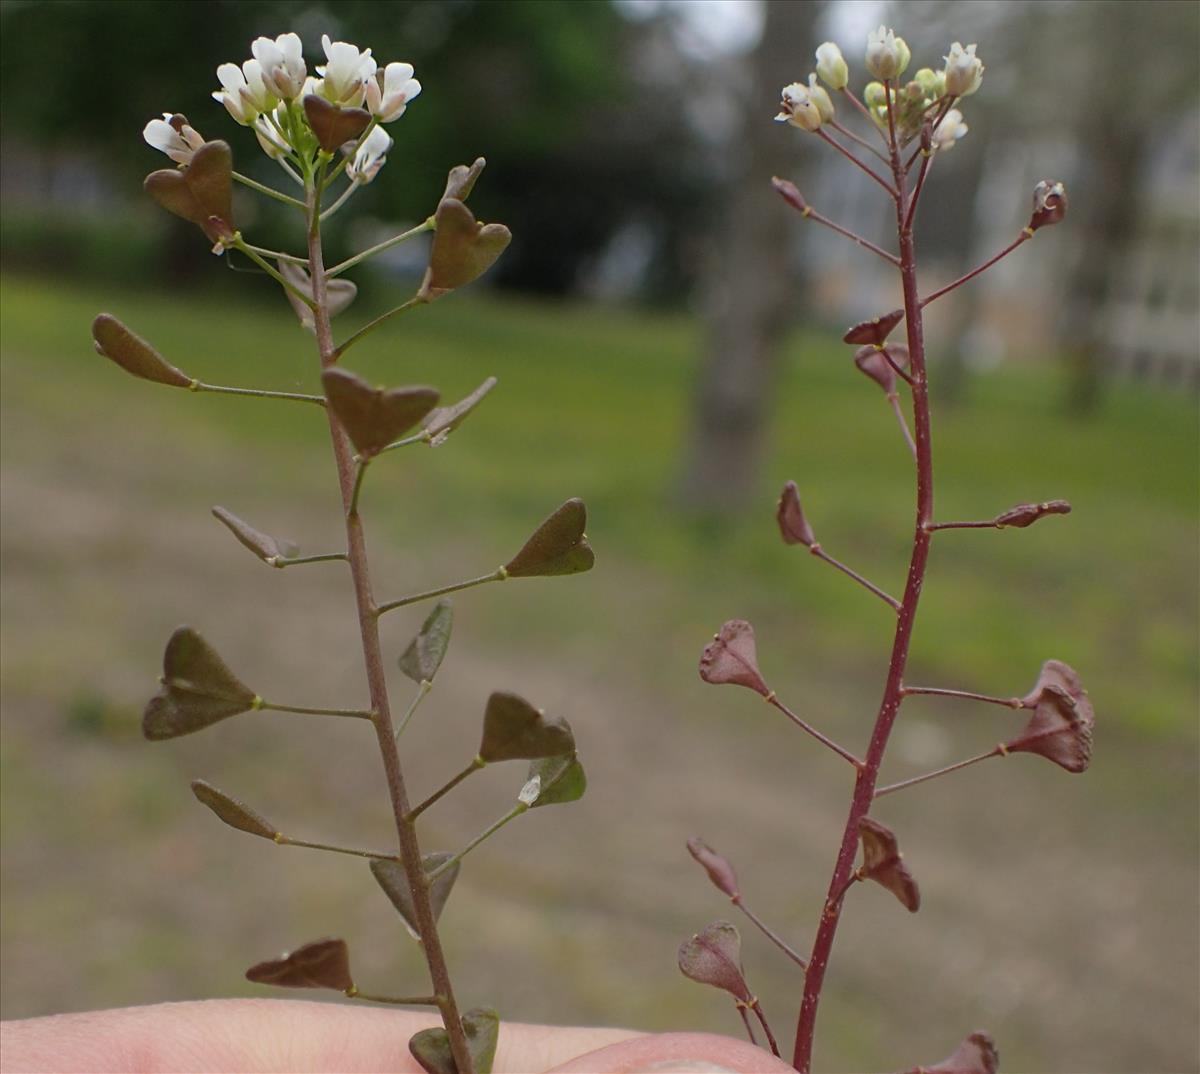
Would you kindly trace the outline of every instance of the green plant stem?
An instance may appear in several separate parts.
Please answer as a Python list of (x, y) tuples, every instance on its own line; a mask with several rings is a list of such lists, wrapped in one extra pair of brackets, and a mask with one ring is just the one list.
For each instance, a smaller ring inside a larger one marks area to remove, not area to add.
[(431, 690), (433, 684), (427, 680), (422, 680), (417, 692), (400, 722), (395, 732), (394, 738), (398, 741), (421, 703)]
[(272, 557), (267, 561), (272, 566), (280, 569), (297, 565), (321, 562), (336, 561), (344, 561), (348, 558), (345, 553), (339, 552), (307, 556), (287, 557)]
[(807, 961), (789, 945), (748, 907), (739, 893), (731, 899), (732, 903), (777, 947), (791, 960), (803, 969), (807, 968)]
[(313, 299), (295, 287), (280, 274), (277, 269), (268, 262), (241, 238), (240, 234), (235, 234), (234, 247), (253, 261), (286, 290), (310, 308), (314, 307)]
[(355, 987), (345, 993), (348, 998), (391, 1005), (416, 1006), (439, 1006), (439, 997), (433, 996), (392, 997), (363, 992)]
[(934, 523), (930, 525), (930, 531), (933, 532), (940, 530), (959, 529), (978, 529), (982, 528), (995, 529), (1005, 528), (998, 525), (995, 519), (983, 521), (962, 521), (943, 523)]
[(888, 145), (895, 190), (895, 204), (907, 342), (909, 346), (916, 455), (916, 518), (906, 585), (899, 609), (885, 687), (864, 761), (858, 772), (843, 834), (810, 955), (796, 1031), (793, 1065), (800, 1074), (810, 1074), (818, 1009), (826, 970), (841, 916), (842, 896), (854, 869), (859, 839), (858, 822), (869, 813), (890, 735), (903, 699), (903, 679), (928, 562), (934, 504), (932, 441), (921, 306), (917, 280), (915, 247), (909, 218), (906, 174), (900, 155), (890, 94), (885, 92), (888, 103)]
[(487, 763), (482, 758), (477, 756), (474, 760), (445, 784), (422, 802), (411, 809), (408, 815), (409, 820), (414, 820), (426, 810), (469, 776), (485, 767)]
[(323, 407), (327, 404), (324, 396), (318, 396), (269, 390), (241, 388), (208, 384), (195, 379), (189, 386), (189, 390), (196, 392), (204, 392), (295, 401), (315, 404)]
[(853, 754), (826, 736), (800, 717), (778, 699), (773, 691), (766, 696), (765, 700), (787, 716), (790, 720), (807, 733), (857, 768), (861, 768), (863, 762)]
[(234, 170), (232, 177), (244, 185), (278, 201), (304, 210), (306, 207), (304, 202), (256, 181)]
[(393, 442), (384, 447), (378, 454), (380, 455), (398, 448), (424, 442), (428, 443), (432, 438), (426, 429), (420, 432)]
[[(421, 849), (414, 824), (406, 818), (410, 804), (394, 735), (375, 604), (372, 592), (364, 530), (359, 512), (350, 510), (355, 477), (352, 445), (331, 407), (326, 409), (330, 436), (345, 513), (347, 552), (353, 584), (365, 670), (374, 716), (372, 722), (375, 729), (397, 836), (401, 860), (412, 899), (415, 924), (453, 1059), (459, 1074), (475, 1074), (473, 1062), (433, 913), (428, 883), (421, 864)], [(308, 244), (313, 290), (314, 326), (321, 369), (334, 366), (338, 353), (333, 342), (328, 305), (327, 282), (320, 232), (321, 173), (308, 188)]]
[(381, 615), (394, 609), (436, 597), (487, 583), (506, 580), (508, 576), (504, 568), (500, 568), (491, 574), (432, 590), (397, 599), (378, 606), (376, 614)]
[(900, 602), (848, 566), (826, 553), (819, 543), (815, 543), (809, 546), (810, 553), (848, 576), (896, 610), (900, 608)]
[(399, 857), (395, 855), (310, 841), (294, 839), (277, 833), (273, 841), (278, 845), (312, 849), (376, 860), (384, 860), (399, 861)]
[(896, 791), (928, 781), (994, 757), (1006, 755), (1006, 751), (1003, 746), (997, 746), (991, 750), (948, 766), (877, 789), (873, 793), (873, 798), (878, 798)]
[(337, 199), (337, 200), (321, 213), (321, 217), (322, 223), (334, 215), (350, 198), (362, 185), (352, 180), (349, 185)]
[(307, 268), (308, 263), (307, 258), (265, 248), (252, 244), (246, 243), (246, 249), (251, 250), (265, 257), (269, 257)]
[(381, 315), (357, 331), (339, 346), (334, 353), (334, 361), (340, 359), (348, 349), (371, 332), (393, 317), (402, 314), (415, 307), (426, 304), (427, 300), (414, 296), (413, 298)]
[(350, 718), (373, 719), (374, 713), (369, 710), (362, 710), (331, 708), (307, 707), (273, 703), (258, 698), (254, 708), (261, 711), (273, 711), (309, 715), (323, 715)]
[(526, 812), (530, 807), (523, 802), (518, 802), (510, 811), (501, 817), (468, 843), (465, 847), (447, 859), (436, 868), (428, 873), (428, 880), (432, 882), (455, 863), (459, 861), (477, 846), (499, 830), (512, 820)]
[(435, 218), (431, 216), (419, 225), (367, 249), (339, 264), (328, 271), (328, 277), (332, 278), (367, 259), (408, 240), (435, 228)]
[(903, 696), (921, 695), (958, 698), (972, 700), (997, 705), (1007, 708), (1020, 710), (1028, 707), (1022, 699), (1014, 697), (1006, 698), (968, 691), (954, 689), (910, 686), (906, 684), (902, 690)]

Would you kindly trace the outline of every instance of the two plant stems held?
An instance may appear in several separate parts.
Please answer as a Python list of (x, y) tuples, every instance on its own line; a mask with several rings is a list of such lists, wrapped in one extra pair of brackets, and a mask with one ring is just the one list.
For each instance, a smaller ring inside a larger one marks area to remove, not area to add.
[[(410, 805), (395, 739), (378, 628), (378, 615), (372, 592), (363, 523), (356, 506), (352, 509), (356, 476), (353, 447), (331, 408), (326, 410), (345, 516), (348, 560), (353, 581), (364, 663), (373, 714), (372, 718), (384, 771), (398, 840), (400, 858), (412, 898), (416, 929), (428, 968), (434, 997), (446, 1030), (450, 1051), (459, 1074), (472, 1074), (474, 1067), (432, 909), (428, 882), (421, 865), (421, 850), (413, 820), (409, 817)], [(314, 324), (321, 369), (332, 367), (338, 356), (331, 330), (320, 227), (321, 192), (326, 181), (324, 162), (315, 175), (306, 175), (309, 268), (311, 277)]]

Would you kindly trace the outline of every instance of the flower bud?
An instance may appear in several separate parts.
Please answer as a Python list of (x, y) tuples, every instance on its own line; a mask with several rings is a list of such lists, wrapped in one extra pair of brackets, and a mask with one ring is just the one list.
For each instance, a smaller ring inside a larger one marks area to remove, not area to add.
[(935, 72), (929, 68), (922, 68), (915, 73), (914, 80), (920, 84), (927, 97), (935, 99), (945, 94), (945, 78), (943, 72)]
[(259, 37), (252, 42), (251, 49), (253, 57), (260, 65), (263, 80), (273, 93), (285, 101), (296, 97), (304, 87), (307, 72), (302, 53), (302, 42), (296, 33), (285, 33), (274, 39)]
[(810, 74), (808, 81), (809, 98), (816, 106), (823, 123), (831, 121), (835, 116), (835, 108), (827, 91), (817, 83), (817, 78), (816, 74)]
[(1035, 187), (1033, 202), (1033, 212), (1028, 227), (1031, 232), (1043, 227), (1058, 223), (1065, 217), (1068, 203), (1064, 184), (1060, 181), (1054, 182), (1043, 180)]
[(837, 90), (844, 89), (848, 83), (848, 66), (838, 46), (832, 42), (825, 42), (816, 49), (817, 73), (824, 82), (831, 88)]
[(1019, 504), (997, 516), (992, 523), (998, 528), (1014, 527), (1019, 528), (1026, 528), (1048, 514), (1069, 514), (1072, 509), (1070, 503), (1061, 499), (1037, 503), (1025, 503)]
[(822, 125), (823, 119), (819, 106), (811, 99), (808, 88), (801, 83), (796, 82), (784, 87), (781, 98), (780, 111), (774, 119), (778, 122), (786, 122), (800, 129), (810, 132), (816, 131)]
[(881, 25), (869, 34), (865, 62), (870, 73), (880, 80), (889, 80), (897, 78), (907, 67), (912, 53), (904, 40), (895, 36), (892, 30)]
[(975, 55), (976, 43), (964, 47), (958, 42), (954, 42), (945, 60), (944, 76), (946, 94), (957, 97), (967, 96), (976, 92), (981, 84), (984, 65)]
[(794, 481), (788, 481), (783, 488), (776, 510), (776, 517), (782, 538), (786, 544), (802, 544), (811, 548), (816, 542), (815, 535), (802, 510), (797, 487)]
[(882, 83), (878, 82), (870, 82), (864, 87), (863, 94), (863, 99), (868, 106), (873, 108), (886, 106), (887, 96), (886, 90)]
[(739, 889), (736, 874), (732, 866), (727, 860), (698, 838), (693, 837), (687, 840), (687, 848), (694, 859), (704, 868), (715, 887), (733, 900), (739, 898)]
[(162, 119), (152, 119), (143, 130), (143, 138), (150, 146), (161, 151), (178, 164), (189, 164), (196, 150), (204, 144), (204, 139), (189, 125), (186, 117), (177, 113), (163, 113)]

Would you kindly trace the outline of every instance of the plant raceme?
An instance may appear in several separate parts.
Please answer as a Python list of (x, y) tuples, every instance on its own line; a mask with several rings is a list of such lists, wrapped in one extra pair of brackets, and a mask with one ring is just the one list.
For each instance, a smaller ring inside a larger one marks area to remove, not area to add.
[[(1091, 760), (1094, 719), (1093, 708), (1076, 672), (1061, 660), (1046, 660), (1032, 690), (1023, 696), (997, 697), (960, 689), (913, 686), (904, 679), (933, 534), (942, 530), (1025, 528), (1046, 517), (1071, 512), (1065, 500), (1021, 503), (984, 521), (936, 521), (933, 514), (934, 475), (927, 368), (922, 321), (924, 307), (977, 276), (1067, 213), (1064, 184), (1043, 180), (1034, 191), (1032, 216), (1010, 244), (973, 270), (933, 292), (920, 294), (912, 226), (926, 178), (935, 161), (967, 133), (959, 103), (980, 89), (984, 68), (973, 45), (952, 44), (940, 71), (924, 68), (904, 82), (911, 55), (905, 41), (883, 25), (868, 36), (864, 65), (874, 78), (858, 97), (848, 89), (849, 67), (836, 43), (826, 42), (816, 50), (817, 73), (783, 88), (777, 120), (819, 138), (885, 191), (894, 209), (898, 252), (886, 250), (815, 210), (791, 181), (775, 178), (775, 190), (800, 216), (829, 228), (886, 261), (899, 272), (905, 304), (848, 328), (842, 340), (855, 348), (853, 365), (883, 391), (914, 461), (917, 518), (904, 590), (899, 599), (830, 555), (818, 541), (795, 482), (785, 484), (775, 512), (781, 539), (829, 563), (882, 601), (897, 619), (884, 695), (862, 756), (833, 741), (780, 700), (758, 664), (754, 628), (742, 618), (726, 622), (703, 652), (698, 669), (704, 682), (746, 686), (854, 768), (855, 782), (836, 859), (809, 953), (803, 955), (748, 907), (733, 864), (699, 839), (689, 840), (688, 849), (712, 882), (804, 975), (792, 1064), (804, 1074), (811, 1069), (817, 1014), (828, 963), (845, 899), (856, 882), (869, 880), (888, 890), (907, 911), (916, 913), (922, 904), (917, 880), (902, 856), (896, 834), (872, 813), (879, 798), (987, 760), (1022, 753), (1038, 754), (1070, 773), (1084, 772)], [(1024, 727), (984, 752), (937, 770), (879, 787), (879, 774), (890, 736), (904, 701), (913, 695), (931, 695), (998, 706), (1028, 715)], [(733, 925), (721, 920), (698, 933), (680, 947), (679, 966), (685, 975), (730, 993), (752, 1043), (758, 1043), (748, 1013), (753, 1012), (776, 1056), (776, 1040), (742, 970), (739, 938)], [(989, 1034), (974, 1031), (946, 1061), (912, 1069), (908, 1074), (995, 1074), (999, 1057)], [(838, 121), (829, 91), (869, 124), (864, 137)], [(903, 323), (904, 341), (890, 338)]]
[[(213, 516), (254, 556), (274, 569), (338, 560), (348, 566), (358, 621), (369, 703), (358, 707), (326, 707), (268, 700), (246, 684), (197, 630), (181, 626), (167, 642), (160, 688), (143, 711), (144, 737), (158, 741), (196, 733), (224, 720), (267, 712), (336, 717), (368, 723), (376, 736), (396, 831), (396, 845), (386, 850), (330, 845), (290, 835), (245, 803), (201, 779), (191, 783), (194, 796), (226, 825), (279, 846), (307, 848), (367, 860), (371, 875), (416, 940), (427, 966), (429, 982), (401, 995), (361, 991), (352, 972), (348, 945), (340, 938), (320, 938), (248, 969), (249, 980), (282, 987), (332, 989), (356, 1000), (435, 1007), (443, 1026), (417, 1033), (408, 1044), (415, 1059), (430, 1074), (484, 1074), (492, 1068), (500, 1020), (489, 1006), (460, 1010), (437, 926), (468, 852), (532, 808), (576, 801), (587, 787), (573, 732), (565, 718), (546, 713), (515, 692), (496, 690), (485, 700), (477, 747), (463, 768), (416, 805), (411, 800), (398, 742), (432, 687), (447, 655), (454, 617), (450, 601), (439, 599), (398, 659), (398, 669), (416, 688), (403, 714), (393, 718), (379, 619), (390, 611), (491, 582), (581, 573), (593, 567), (583, 501), (569, 498), (542, 521), (519, 549), (494, 571), (389, 600), (376, 599), (370, 574), (360, 497), (370, 466), (406, 445), (442, 446), (498, 385), (491, 376), (461, 400), (445, 403), (431, 386), (373, 386), (339, 363), (353, 345), (397, 315), (431, 303), (480, 278), (504, 252), (512, 236), (504, 225), (479, 222), (465, 203), (484, 167), (483, 159), (451, 169), (443, 192), (425, 221), (334, 266), (325, 266), (321, 225), (380, 173), (394, 140), (383, 126), (399, 120), (422, 90), (408, 62), (377, 63), (368, 49), (322, 37), (325, 62), (310, 73), (297, 33), (252, 41), (250, 60), (220, 65), (214, 97), (237, 123), (253, 131), (260, 149), (278, 165), (292, 194), (249, 178), (233, 169), (233, 151), (225, 141), (207, 140), (181, 114), (168, 112), (146, 124), (143, 138), (174, 165), (148, 175), (144, 188), (163, 208), (197, 226), (219, 256), (245, 256), (280, 288), (315, 347), (323, 392), (318, 395), (209, 383), (175, 366), (112, 314), (98, 315), (91, 328), (96, 351), (140, 380), (196, 392), (299, 402), (325, 413), (344, 511), (345, 547), (308, 554), (291, 541), (263, 532), (225, 507), (213, 507)], [(457, 850), (424, 850), (418, 836), (418, 818), (474, 772), (512, 760), (527, 763), (505, 812)], [(330, 319), (351, 307), (358, 288), (341, 274), (371, 257), (428, 232), (432, 234), (428, 269), (417, 293), (335, 344)], [(240, 183), (297, 211), (306, 247), (301, 254), (270, 250), (248, 242), (234, 217), (233, 183)]]

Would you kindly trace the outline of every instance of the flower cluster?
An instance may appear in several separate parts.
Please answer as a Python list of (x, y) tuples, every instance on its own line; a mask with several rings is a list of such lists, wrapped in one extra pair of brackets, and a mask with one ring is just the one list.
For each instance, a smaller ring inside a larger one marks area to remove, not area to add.
[[(862, 98), (872, 119), (885, 131), (892, 122), (906, 143), (925, 132), (923, 145), (929, 152), (950, 148), (969, 131), (961, 111), (953, 106), (956, 101), (979, 90), (985, 66), (976, 56), (976, 44), (952, 43), (942, 69), (920, 68), (906, 84), (900, 80), (910, 63), (911, 52), (906, 42), (882, 25), (868, 35), (864, 67), (876, 79), (865, 86)], [(783, 89), (780, 110), (774, 119), (813, 133), (835, 118), (832, 100), (817, 78), (832, 90), (846, 92), (850, 70), (837, 44), (825, 41), (816, 51), (816, 72), (808, 76), (807, 84), (795, 81)]]
[[(259, 37), (251, 43), (252, 57), (241, 64), (223, 63), (215, 71), (221, 87), (212, 94), (236, 122), (253, 130), (264, 152), (285, 167), (310, 168), (319, 148), (329, 153), (340, 133), (346, 133), (347, 174), (355, 183), (370, 183), (384, 163), (393, 140), (379, 125), (397, 120), (422, 90), (411, 63), (391, 62), (380, 68), (369, 49), (360, 50), (356, 45), (321, 37), (326, 61), (309, 74), (298, 34), (286, 32), (275, 38)], [(204, 141), (183, 116), (165, 113), (162, 119), (152, 119), (143, 132), (146, 142), (181, 165), (189, 165), (193, 153)], [(310, 98), (328, 106), (320, 112), (325, 128), (314, 129)]]

